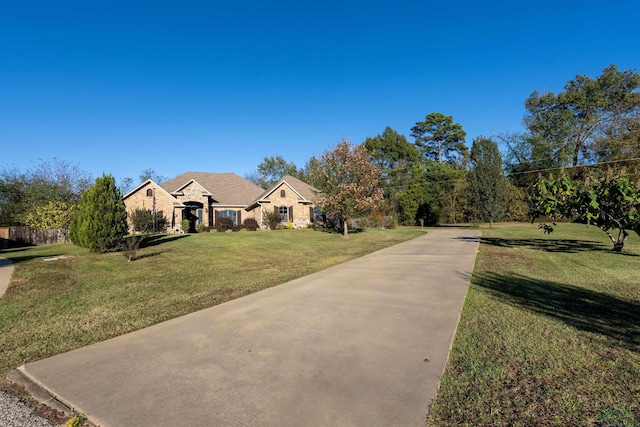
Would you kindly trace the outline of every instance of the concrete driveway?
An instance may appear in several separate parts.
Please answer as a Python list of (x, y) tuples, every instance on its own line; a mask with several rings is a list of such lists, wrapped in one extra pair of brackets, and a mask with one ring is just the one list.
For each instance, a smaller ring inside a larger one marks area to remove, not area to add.
[(453, 339), (475, 261), (480, 231), (457, 228), (431, 230), (424, 236), (311, 275), (242, 298), (87, 347), (21, 366), (20, 371), (63, 403), (87, 415), (92, 422), (103, 427), (142, 426), (418, 426), (423, 425), (430, 402), (435, 396)]
[(0, 257), (0, 299), (4, 295), (8, 288), (9, 282), (14, 269), (14, 267), (11, 261), (5, 258)]

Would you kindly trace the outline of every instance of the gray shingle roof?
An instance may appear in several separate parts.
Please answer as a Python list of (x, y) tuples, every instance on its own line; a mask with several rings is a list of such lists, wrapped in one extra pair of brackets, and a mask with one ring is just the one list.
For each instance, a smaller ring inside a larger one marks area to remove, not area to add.
[(320, 191), (314, 187), (292, 176), (286, 176), (281, 180), (288, 183), (292, 187), (303, 197), (307, 200), (313, 201), (314, 199)]
[(264, 190), (260, 187), (234, 173), (187, 172), (179, 176), (162, 184), (161, 187), (171, 194), (185, 186), (189, 181), (194, 180), (212, 194), (212, 198), (219, 203), (223, 205), (245, 206), (260, 196)]
[(263, 191), (260, 195), (251, 202), (248, 206), (252, 206), (260, 201), (264, 199), (270, 194), (284, 182), (285, 182), (297, 192), (301, 196), (307, 201), (313, 201), (317, 195), (320, 191), (314, 187), (292, 176), (285, 176), (280, 180), (273, 186), (268, 189)]

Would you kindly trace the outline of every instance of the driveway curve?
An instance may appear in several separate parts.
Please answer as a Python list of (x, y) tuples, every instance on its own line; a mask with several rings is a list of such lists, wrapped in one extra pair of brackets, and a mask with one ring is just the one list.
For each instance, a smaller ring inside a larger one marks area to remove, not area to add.
[(74, 410), (86, 414), (92, 422), (103, 427), (132, 425), (157, 427), (181, 425), (210, 426), (420, 426), (437, 391), (453, 339), (475, 261), (481, 232), (462, 228), (432, 229), (424, 236), (296, 280), (242, 298), (93, 345), (21, 366), (19, 372)]

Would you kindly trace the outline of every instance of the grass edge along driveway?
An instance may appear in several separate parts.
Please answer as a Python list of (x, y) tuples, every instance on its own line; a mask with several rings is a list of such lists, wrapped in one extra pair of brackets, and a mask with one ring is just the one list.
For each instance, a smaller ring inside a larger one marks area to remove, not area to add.
[(640, 426), (640, 237), (632, 235), (623, 254), (612, 253), (606, 235), (596, 228), (578, 224), (560, 224), (552, 235), (545, 235), (532, 224), (500, 224), (492, 229), (484, 228), (479, 254), (448, 363), (436, 398), (430, 408), (426, 424), (432, 426)]
[(196, 311), (307, 275), (424, 234), (420, 229), (403, 228), (394, 230), (363, 230), (344, 240), (340, 235), (307, 229), (266, 232), (210, 233), (187, 235), (150, 236), (145, 241), (137, 259), (129, 263), (121, 253), (94, 254), (69, 244), (0, 250), (0, 256), (12, 259), (15, 268), (8, 291), (0, 301), (0, 372), (3, 379), (9, 371), (25, 363), (68, 351), (146, 327), (156, 323)]

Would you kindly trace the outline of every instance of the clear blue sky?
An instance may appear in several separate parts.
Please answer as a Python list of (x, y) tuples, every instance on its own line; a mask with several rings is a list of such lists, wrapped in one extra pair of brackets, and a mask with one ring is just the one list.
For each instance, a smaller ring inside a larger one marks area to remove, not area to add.
[(344, 136), (355, 144), (381, 133), (387, 125), (410, 139), (410, 128), (432, 111), (451, 115), (466, 131), (469, 146), (473, 138), (522, 130), (523, 103), (533, 90), (557, 91), (578, 74), (597, 76), (611, 63), (622, 69), (640, 69), (640, 0), (447, 1), (283, 0), (170, 1), (106, 0), (50, 1), (0, 0), (0, 169), (16, 168), (23, 172), (52, 157), (76, 164), (96, 177), (108, 172), (118, 179), (131, 176), (137, 183), (141, 170), (150, 169), (171, 179), (184, 171), (235, 172), (242, 176), (255, 170), (264, 157), (279, 155), (299, 166), (337, 143)]

